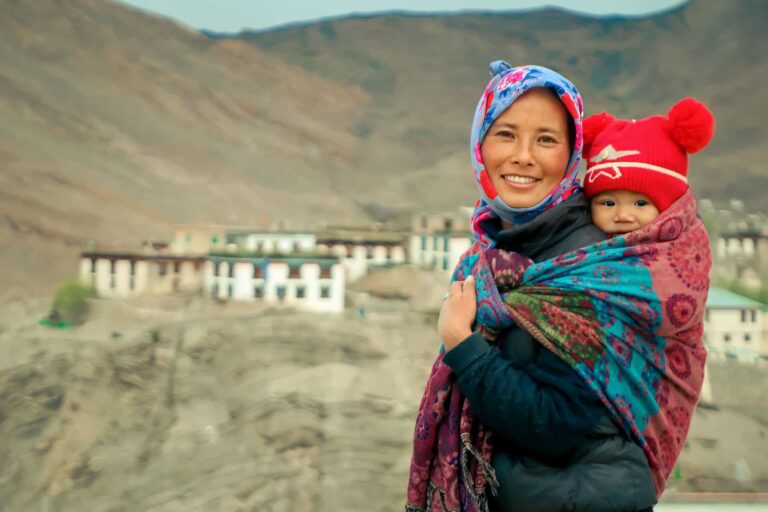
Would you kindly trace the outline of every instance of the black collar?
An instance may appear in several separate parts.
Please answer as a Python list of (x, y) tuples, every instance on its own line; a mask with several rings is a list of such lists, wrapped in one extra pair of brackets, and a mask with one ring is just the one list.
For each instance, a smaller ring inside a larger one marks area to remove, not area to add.
[(538, 261), (543, 253), (556, 246), (572, 233), (592, 223), (588, 202), (582, 193), (578, 193), (557, 206), (547, 210), (531, 221), (508, 229), (501, 229), (499, 219), (494, 219), (486, 225), (489, 235), (497, 240), (497, 247), (518, 252)]

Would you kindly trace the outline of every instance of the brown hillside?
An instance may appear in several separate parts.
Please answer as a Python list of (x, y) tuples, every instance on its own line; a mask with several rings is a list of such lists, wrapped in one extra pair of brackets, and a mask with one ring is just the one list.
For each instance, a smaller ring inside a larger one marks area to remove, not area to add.
[(767, 136), (768, 91), (759, 85), (768, 77), (768, 39), (762, 25), (768, 17), (768, 4), (755, 0), (720, 2), (694, 0), (675, 10), (645, 18), (591, 18), (549, 9), (524, 13), (435, 16), (394, 15), (330, 20), (262, 33), (241, 34), (242, 38), (281, 58), (328, 77), (363, 87), (372, 97), (364, 120), (355, 129), (365, 140), (356, 159), (362, 168), (396, 178), (387, 180), (379, 200), (410, 206), (423, 200), (435, 206), (475, 196), (468, 172), (467, 139), (472, 110), (486, 78), (485, 67), (489, 61), (502, 58), (514, 63), (540, 63), (563, 72), (581, 88), (588, 114), (607, 109), (621, 116), (640, 117), (666, 111), (675, 101), (690, 94), (710, 104), (717, 117), (718, 129), (713, 145), (694, 159), (690, 179), (698, 195), (715, 199), (742, 197), (753, 210), (768, 210), (765, 140)]
[(211, 39), (170, 21), (102, 0), (0, 0), (0, 53), (0, 166), (0, 287), (29, 286), (34, 291), (49, 290), (55, 281), (76, 269), (76, 255), (90, 239), (105, 242), (164, 236), (173, 222), (197, 222), (261, 225), (284, 219), (305, 226), (326, 221), (349, 222), (407, 212), (420, 207), (439, 208), (471, 203), (476, 195), (468, 171), (467, 128), (476, 97), (485, 80), (487, 61), (501, 57), (516, 62), (539, 62), (563, 71), (582, 88), (590, 113), (606, 108), (620, 115), (645, 115), (663, 110), (685, 94), (710, 102), (720, 126), (712, 147), (694, 159), (692, 182), (699, 195), (719, 199), (742, 196), (752, 209), (766, 210), (765, 115), (768, 93), (760, 84), (768, 72), (765, 56), (768, 44), (760, 23), (768, 14), (767, 4), (754, 0), (731, 2), (694, 1), (674, 11), (642, 19), (593, 19), (553, 10), (495, 15), (353, 17), (226, 39)]
[(335, 194), (331, 170), (350, 168), (356, 139), (345, 131), (345, 120), (352, 122), (369, 96), (359, 88), (330, 82), (240, 41), (214, 41), (171, 22), (99, 0), (43, 1), (0, 0), (0, 46), (3, 64), (0, 68), (0, 147), (2, 171), (0, 175), (0, 266), (15, 272), (4, 272), (0, 284), (42, 283), (76, 269), (74, 256), (87, 239), (106, 241), (165, 235), (173, 222), (216, 222), (262, 224), (281, 219), (303, 221), (311, 211), (317, 218), (345, 219), (359, 212), (353, 201)]

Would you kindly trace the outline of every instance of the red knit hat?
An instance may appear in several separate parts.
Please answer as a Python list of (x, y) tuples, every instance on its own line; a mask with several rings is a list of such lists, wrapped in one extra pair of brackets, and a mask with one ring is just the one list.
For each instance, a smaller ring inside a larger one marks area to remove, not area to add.
[(585, 194), (589, 198), (601, 192), (611, 190), (628, 190), (644, 194), (653, 202), (661, 213), (688, 190), (688, 154), (697, 152), (707, 146), (714, 132), (714, 117), (705, 105), (692, 98), (685, 98), (673, 106), (665, 117), (658, 115), (638, 120), (619, 120), (606, 113), (589, 116), (584, 121), (584, 152), (587, 168), (584, 183)]

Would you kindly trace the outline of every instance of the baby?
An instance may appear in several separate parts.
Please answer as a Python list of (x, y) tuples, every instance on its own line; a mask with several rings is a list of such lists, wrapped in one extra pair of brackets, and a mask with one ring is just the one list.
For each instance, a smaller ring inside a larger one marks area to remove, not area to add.
[(610, 237), (623, 235), (636, 230), (650, 223), (688, 190), (688, 154), (701, 150), (710, 142), (714, 128), (714, 116), (703, 104), (691, 98), (685, 98), (672, 107), (666, 117), (658, 115), (638, 120), (620, 120), (606, 113), (597, 114), (584, 119), (584, 152), (587, 168), (584, 180), (584, 190), (591, 203), (592, 218), (595, 225)]

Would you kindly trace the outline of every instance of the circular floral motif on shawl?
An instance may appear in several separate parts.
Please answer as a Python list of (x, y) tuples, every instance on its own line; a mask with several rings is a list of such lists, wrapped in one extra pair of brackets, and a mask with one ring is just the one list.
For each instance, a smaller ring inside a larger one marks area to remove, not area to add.
[(670, 321), (675, 327), (681, 327), (690, 321), (697, 309), (697, 302), (691, 295), (685, 294), (674, 294), (667, 300), (666, 311)]
[(600, 265), (595, 269), (593, 273), (594, 277), (598, 278), (603, 284), (618, 284), (620, 277), (620, 273), (615, 269), (607, 265)]
[[(667, 253), (667, 256), (676, 275), (687, 287), (695, 291), (701, 291), (705, 289), (709, 286), (709, 281), (708, 274), (711, 261), (709, 250), (709, 243), (705, 234), (701, 233), (696, 235), (682, 247), (678, 244), (672, 244)], [(678, 251), (685, 251), (685, 254), (679, 254)]]
[(684, 437), (690, 423), (691, 415), (684, 407), (672, 407), (665, 412), (665, 414), (670, 423), (674, 428), (678, 437)]
[(631, 349), (625, 341), (616, 337), (612, 336), (610, 338), (610, 344), (612, 348), (618, 359), (619, 364), (620, 364), (624, 367), (629, 367), (632, 359), (633, 354)]
[(678, 344), (676, 344), (669, 347), (665, 350), (668, 360), (668, 366), (678, 378), (684, 379), (690, 376), (691, 372), (691, 368), (687, 353), (686, 353), (685, 349)]
[(659, 230), (659, 241), (665, 242), (677, 239), (683, 231), (683, 221), (678, 217), (673, 217), (664, 221)]
[(581, 249), (575, 251), (569, 252), (556, 257), (552, 260), (553, 265), (560, 266), (568, 266), (577, 264), (585, 260), (588, 255), (587, 251)]

